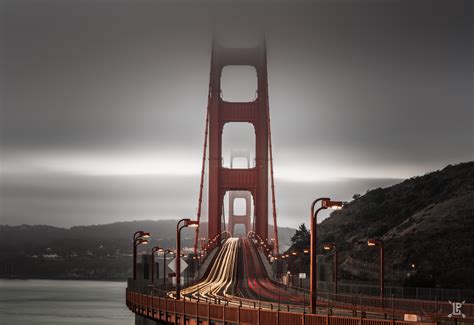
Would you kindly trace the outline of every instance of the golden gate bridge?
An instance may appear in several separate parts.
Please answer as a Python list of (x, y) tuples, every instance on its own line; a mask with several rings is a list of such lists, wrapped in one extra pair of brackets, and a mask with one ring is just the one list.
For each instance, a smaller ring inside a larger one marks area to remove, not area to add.
[[(407, 299), (384, 296), (383, 276), (380, 285), (380, 296), (353, 295), (318, 289), (316, 226), (316, 214), (322, 209), (342, 207), (342, 202), (324, 198), (316, 199), (311, 207), (310, 290), (293, 290), (273, 277), (270, 265), (279, 259), (279, 248), (269, 107), (266, 46), (263, 38), (255, 48), (226, 48), (213, 41), (210, 71), (210, 77), (197, 215), (195, 220), (181, 219), (177, 225), (176, 264), (174, 268), (175, 288), (167, 289), (166, 273), (161, 284), (154, 281), (154, 253), (158, 251), (169, 252), (158, 247), (153, 248), (151, 256), (151, 278), (137, 277), (136, 260), (136, 246), (148, 242), (149, 234), (141, 230), (134, 234), (134, 267), (133, 278), (129, 280), (126, 292), (126, 303), (129, 309), (137, 315), (136, 324), (172, 323), (177, 324), (239, 324), (290, 325), (297, 324), (326, 325), (406, 325), (416, 323), (436, 323), (442, 321), (474, 321), (474, 304), (463, 304), (461, 313), (453, 313), (454, 308), (460, 304), (448, 301)], [(223, 68), (230, 65), (242, 65), (254, 67), (257, 73), (257, 97), (251, 102), (228, 102), (221, 98), (221, 76)], [(223, 129), (226, 123), (249, 122), (255, 130), (255, 166), (250, 166), (248, 153), (236, 151), (231, 152), (231, 167), (226, 169), (222, 164), (222, 139)], [(181, 267), (180, 231), (187, 227), (195, 227), (194, 254), (198, 267), (192, 281), (181, 287)], [(207, 239), (200, 244), (200, 232), (206, 161), (208, 161), (208, 219)], [(229, 204), (228, 229), (223, 231), (222, 222), (225, 193), (229, 193)], [(234, 201), (240, 198), (246, 201), (245, 215), (236, 215), (233, 211)], [(233, 168), (232, 162), (234, 158), (244, 156), (247, 160), (247, 168)], [(235, 224), (243, 224), (247, 235), (242, 238), (233, 237)], [(269, 237), (269, 196), (269, 184), (271, 190), (273, 237)], [(383, 255), (383, 243), (371, 242), (375, 246), (379, 246)], [(251, 198), (253, 198), (253, 221), (250, 212)], [(381, 270), (383, 275), (383, 258), (381, 254)]]

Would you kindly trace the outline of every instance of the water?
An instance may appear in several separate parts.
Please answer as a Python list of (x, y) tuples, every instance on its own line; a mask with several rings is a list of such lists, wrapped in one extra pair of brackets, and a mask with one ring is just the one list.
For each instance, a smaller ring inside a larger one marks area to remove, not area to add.
[(61, 324), (88, 325), (98, 324), (105, 325), (134, 325), (134, 316), (125, 305), (125, 282), (58, 280), (10, 280), (0, 279), (0, 325), (57, 325)]

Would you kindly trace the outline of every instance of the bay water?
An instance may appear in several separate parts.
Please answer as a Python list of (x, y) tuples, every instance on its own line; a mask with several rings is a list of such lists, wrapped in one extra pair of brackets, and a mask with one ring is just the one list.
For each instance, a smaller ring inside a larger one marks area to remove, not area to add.
[(62, 280), (22, 280), (0, 279), (0, 325), (57, 325), (61, 324), (72, 325), (113, 325), (134, 325), (134, 314), (128, 310), (125, 304), (125, 294), (126, 282), (92, 281)]

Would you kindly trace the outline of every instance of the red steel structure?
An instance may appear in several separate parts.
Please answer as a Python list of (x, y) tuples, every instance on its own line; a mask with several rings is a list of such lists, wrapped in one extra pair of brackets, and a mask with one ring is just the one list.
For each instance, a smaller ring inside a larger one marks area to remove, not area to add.
[(208, 138), (209, 124), (209, 106), (206, 113), (205, 131), (204, 142), (202, 160), (202, 165), (200, 183), (200, 187), (198, 201), (197, 217), (198, 225), (195, 232), (194, 247), (194, 254), (197, 254), (198, 250), (199, 234), (199, 228), (201, 216), (202, 208), (202, 201), (204, 185), (205, 169), (206, 163), (205, 165)]
[[(267, 69), (266, 48), (264, 40), (255, 48), (225, 48), (213, 41), (212, 51), (207, 118), (209, 125), (205, 127), (209, 137), (209, 168), (208, 237), (212, 238), (220, 233), (222, 229), (221, 219), (224, 195), (229, 191), (249, 191), (254, 198), (255, 232), (268, 241), (268, 191), (270, 138)], [(254, 125), (256, 140), (256, 162), (253, 168), (223, 168), (222, 163), (222, 134), (225, 123), (244, 122)], [(226, 102), (221, 97), (221, 80), (222, 68), (231, 65), (239, 65), (252, 66), (256, 69), (258, 82), (257, 98), (250, 102)], [(198, 218), (200, 220), (202, 195), (201, 190), (198, 211)], [(275, 207), (274, 192), (274, 187), (272, 182), (272, 202)], [(274, 206), (274, 222), (276, 231), (276, 212)], [(278, 248), (278, 237), (275, 231), (275, 243)], [(206, 150), (207, 141), (206, 137), (204, 154)], [(203, 164), (202, 175), (205, 169)]]

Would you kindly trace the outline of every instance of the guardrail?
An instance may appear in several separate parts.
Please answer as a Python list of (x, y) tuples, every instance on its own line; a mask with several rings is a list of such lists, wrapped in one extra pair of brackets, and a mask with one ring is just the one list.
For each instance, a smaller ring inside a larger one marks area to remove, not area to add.
[(230, 305), (226, 304), (220, 305), (202, 302), (178, 300), (147, 295), (133, 292), (127, 289), (126, 294), (126, 302), (129, 309), (135, 313), (142, 316), (153, 320), (180, 325), (186, 325), (188, 320), (193, 320), (198, 324), (209, 325), (212, 323), (227, 323), (253, 325), (278, 325), (282, 324), (287, 325), (399, 325), (420, 324), (431, 325), (436, 323), (410, 322), (394, 320), (376, 319), (309, 314), (276, 310), (269, 310), (258, 308), (250, 308)]
[(360, 308), (363, 310), (387, 314), (397, 314), (401, 315), (406, 314), (415, 314), (432, 319), (436, 321), (441, 320), (453, 320), (474, 321), (474, 304), (470, 303), (463, 304), (461, 313), (465, 316), (455, 314), (450, 316), (453, 312), (453, 305), (448, 301), (438, 301), (392, 298), (384, 298), (358, 295), (336, 294), (328, 292), (318, 294), (318, 301), (325, 303), (335, 308), (354, 309)]
[[(387, 297), (391, 297), (409, 299), (431, 300), (448, 301), (446, 300), (457, 301), (474, 301), (474, 290), (451, 289), (437, 288), (409, 287), (400, 287), (387, 285), (385, 286), (384, 295)], [(356, 283), (338, 282), (338, 293), (349, 294), (353, 295), (378, 296), (380, 295), (380, 286), (364, 283)], [(292, 275), (295, 277), (291, 279), (291, 284), (286, 286), (298, 292), (302, 291), (309, 292), (309, 279), (304, 279), (306, 282), (303, 287), (294, 284), (299, 282), (295, 275)], [(318, 290), (334, 292), (334, 282), (331, 282), (318, 280)]]
[[(448, 299), (442, 300), (411, 299), (407, 298), (398, 298), (394, 296), (382, 298), (378, 296), (372, 296), (359, 294), (335, 293), (323, 290), (318, 290), (317, 295), (318, 305), (322, 305), (329, 309), (334, 308), (340, 308), (363, 312), (369, 312), (380, 313), (390, 315), (397, 315), (403, 317), (404, 314), (415, 314), (435, 320), (457, 320), (474, 322), (474, 304), (463, 300), (454, 300), (450, 302)], [(309, 290), (289, 286), (285, 288), (290, 292), (303, 296), (309, 301)], [(449, 317), (453, 312), (453, 302), (463, 302), (461, 309), (462, 314)]]
[[(453, 307), (451, 303), (447, 301), (433, 301), (406, 299), (383, 298), (358, 295), (336, 294), (328, 292), (318, 292), (318, 306), (327, 310), (327, 314), (332, 314), (334, 310), (343, 310), (352, 311), (352, 315), (378, 314), (387, 317), (403, 319), (405, 314), (412, 314), (416, 315), (422, 319), (435, 322), (450, 320), (473, 323), (474, 319), (474, 304), (466, 303), (462, 305), (459, 315), (449, 315), (453, 313)], [(235, 296), (232, 300), (236, 303), (240, 303), (240, 307), (257, 308), (286, 310), (289, 312), (304, 313), (309, 312), (309, 307), (307, 303), (299, 306), (282, 303), (254, 300)], [(209, 303), (217, 305), (229, 305), (229, 300), (223, 297), (211, 299), (202, 298), (202, 303)], [(152, 296), (157, 296), (166, 297), (165, 292), (157, 287), (149, 286), (147, 293), (153, 292)], [(143, 290), (133, 290), (134, 286), (129, 286), (127, 291), (146, 294)]]

